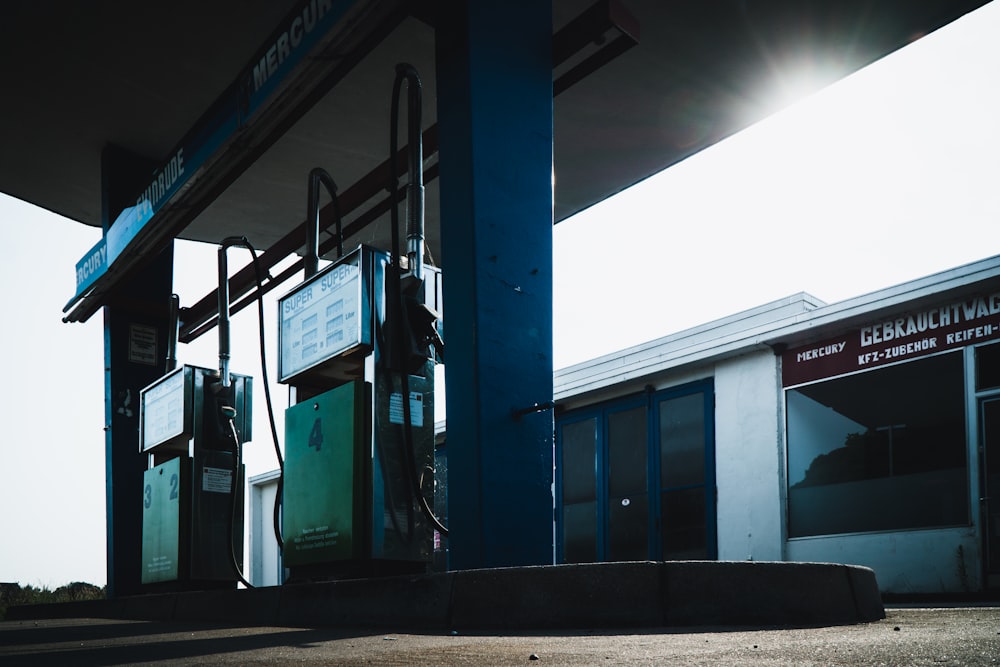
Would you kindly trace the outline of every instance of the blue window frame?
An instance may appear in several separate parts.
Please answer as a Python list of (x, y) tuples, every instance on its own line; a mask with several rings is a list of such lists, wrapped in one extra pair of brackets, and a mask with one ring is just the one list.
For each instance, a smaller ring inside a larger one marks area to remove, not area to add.
[(634, 560), (716, 559), (717, 553), (714, 458), (714, 391), (711, 379), (657, 392), (647, 392), (575, 410), (556, 417), (556, 541), (558, 562), (588, 562)]

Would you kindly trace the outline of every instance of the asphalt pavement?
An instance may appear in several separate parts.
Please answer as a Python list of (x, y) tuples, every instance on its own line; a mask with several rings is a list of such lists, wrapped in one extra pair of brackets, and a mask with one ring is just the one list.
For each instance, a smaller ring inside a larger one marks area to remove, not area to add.
[(766, 627), (726, 626), (645, 628), (620, 631), (597, 630), (551, 631), (539, 634), (476, 632), (397, 633), (389, 626), (378, 632), (331, 628), (234, 626), (200, 623), (71, 618), (6, 621), (0, 624), (0, 663), (3, 667), (61, 665), (435, 665), (661, 665), (840, 665), (1000, 665), (1000, 606), (961, 607), (886, 607), (886, 619), (867, 623), (805, 627)]

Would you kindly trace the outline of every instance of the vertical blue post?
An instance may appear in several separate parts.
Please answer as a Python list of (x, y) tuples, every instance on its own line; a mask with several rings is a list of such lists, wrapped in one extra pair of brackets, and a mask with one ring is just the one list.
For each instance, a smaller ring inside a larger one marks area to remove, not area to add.
[[(110, 297), (104, 310), (105, 396), (105, 434), (107, 565), (107, 583), (109, 598), (140, 593), (142, 480), (145, 461), (139, 450), (139, 391), (165, 372), (173, 257), (172, 244), (127, 279)], [(153, 173), (154, 163), (110, 145), (102, 153), (102, 220), (105, 234), (122, 209), (133, 204), (137, 195)]]
[(447, 330), (448, 517), (451, 570), (553, 563), (553, 512), (552, 507), (553, 421), (551, 409), (515, 416), (516, 411), (552, 401), (552, 130), (551, 3), (534, 0), (462, 0), (442, 3), (436, 27), (439, 149), (444, 296)]

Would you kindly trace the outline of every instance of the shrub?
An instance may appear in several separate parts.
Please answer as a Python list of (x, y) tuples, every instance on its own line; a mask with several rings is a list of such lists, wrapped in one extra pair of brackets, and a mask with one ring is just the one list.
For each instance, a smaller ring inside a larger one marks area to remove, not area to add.
[(84, 582), (74, 582), (60, 587), (53, 591), (44, 586), (40, 588), (29, 585), (23, 587), (16, 583), (0, 583), (0, 621), (5, 618), (7, 608), (20, 605), (43, 604), (102, 599), (106, 598), (106, 589)]

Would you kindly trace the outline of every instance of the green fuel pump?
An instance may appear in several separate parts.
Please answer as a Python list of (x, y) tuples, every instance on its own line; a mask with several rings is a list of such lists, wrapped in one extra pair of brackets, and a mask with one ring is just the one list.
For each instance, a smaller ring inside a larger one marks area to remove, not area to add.
[(322, 182), (335, 198), (335, 189), (314, 170), (310, 177), (309, 216), (305, 281), (279, 299), (279, 381), (294, 387), (294, 404), (285, 413), (285, 455), (282, 486), (282, 526), (283, 560), (292, 581), (426, 571), (432, 560), (434, 530), (447, 531), (434, 518), (426, 498), (433, 495), (434, 425), (434, 353), (444, 351), (437, 329), (441, 302), (441, 272), (423, 264), (423, 210), (422, 147), (420, 141), (420, 80), (411, 66), (399, 64), (393, 91), (392, 176), (389, 186), (394, 203), (397, 199), (396, 139), (397, 109), (402, 82), (409, 87), (409, 166), (406, 267), (403, 271), (396, 207), (392, 208), (392, 249), (388, 253), (362, 244), (318, 273), (315, 183)]
[[(232, 565), (233, 553), (242, 554), (242, 485), (238, 483), (242, 471), (233, 436), (223, 420), (219, 406), (219, 377), (216, 370), (186, 365), (169, 373), (141, 392), (140, 442), (141, 453), (147, 456), (148, 466), (143, 475), (141, 583), (174, 590), (234, 587), (239, 578)], [(231, 375), (231, 391), (225, 403), (238, 412), (234, 420), (236, 435), (241, 442), (250, 439), (252, 378), (240, 375)], [(238, 515), (233, 522), (234, 502)]]
[[(405, 393), (398, 373), (388, 365), (387, 347), (393, 327), (387, 310), (389, 255), (362, 245), (279, 299), (279, 381), (295, 387), (296, 403), (285, 412), (285, 453), (282, 492), (283, 561), (293, 580), (419, 571), (427, 568), (432, 553), (433, 527), (421, 511), (419, 498), (431, 493), (432, 475), (422, 487), (414, 488), (412, 470), (433, 470), (434, 362), (428, 358), (419, 367), (408, 372)], [(440, 302), (440, 273), (428, 268), (434, 305)]]
[(174, 334), (168, 345), (168, 374), (140, 391), (140, 454), (147, 457), (147, 468), (143, 474), (141, 583), (157, 590), (229, 588), (244, 580), (238, 566), (243, 554), (243, 484), (242, 443), (251, 439), (252, 378), (229, 372), (229, 299), (225, 252), (229, 246), (243, 243), (244, 239), (226, 239), (219, 250), (220, 366), (218, 370), (186, 365), (176, 369), (177, 297), (171, 300), (171, 317)]

